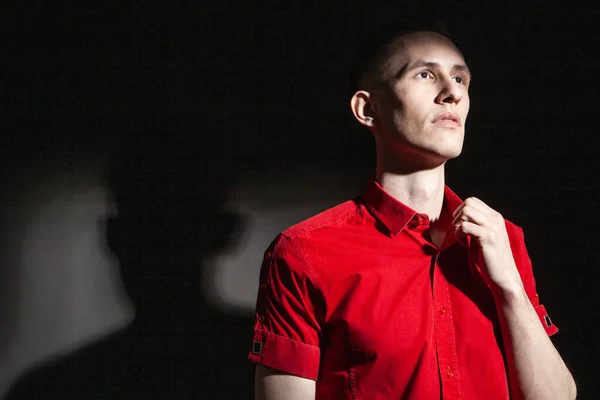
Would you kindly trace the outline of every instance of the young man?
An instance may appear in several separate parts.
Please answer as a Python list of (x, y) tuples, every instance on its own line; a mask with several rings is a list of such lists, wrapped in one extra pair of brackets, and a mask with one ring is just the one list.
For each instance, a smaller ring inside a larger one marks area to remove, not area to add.
[(469, 107), (470, 72), (461, 53), (445, 35), (431, 31), (401, 32), (375, 49), (362, 70), (358, 89), (350, 101), (355, 118), (372, 132), (376, 142), (377, 160), (375, 177), (361, 198), (341, 204), (282, 232), (267, 249), (261, 271), (253, 342), (249, 358), (256, 363), (256, 395), (258, 399), (508, 399), (574, 399), (577, 393), (573, 379), (549, 337), (557, 331), (537, 297), (531, 264), (525, 248), (522, 230), (475, 197), (462, 201), (444, 184), (444, 162), (460, 155)]

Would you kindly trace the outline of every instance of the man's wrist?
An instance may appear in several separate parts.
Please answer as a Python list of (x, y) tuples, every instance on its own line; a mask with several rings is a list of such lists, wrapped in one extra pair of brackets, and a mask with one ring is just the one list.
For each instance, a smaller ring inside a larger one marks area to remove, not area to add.
[(498, 306), (504, 309), (509, 308), (518, 307), (529, 304), (529, 300), (525, 290), (521, 282), (521, 281), (503, 285), (502, 287), (498, 286), (497, 285), (493, 291)]

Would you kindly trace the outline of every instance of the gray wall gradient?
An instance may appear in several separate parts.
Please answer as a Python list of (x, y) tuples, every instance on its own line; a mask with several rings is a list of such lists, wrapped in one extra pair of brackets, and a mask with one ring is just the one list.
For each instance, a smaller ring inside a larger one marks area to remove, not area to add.
[[(110, 190), (104, 180), (106, 161), (101, 159), (72, 169), (64, 164), (57, 170), (50, 167), (19, 171), (4, 193), (2, 212), (2, 265), (0, 269), (4, 298), (2, 310), (1, 335), (4, 339), (0, 360), (0, 396), (20, 374), (42, 362), (67, 354), (102, 336), (128, 325), (135, 316), (135, 311), (121, 285), (119, 274), (119, 262), (107, 247), (104, 229), (107, 218), (118, 213)], [(198, 288), (218, 312), (251, 315), (254, 307), (260, 264), (263, 252), (279, 231), (335, 204), (360, 194), (367, 179), (364, 171), (333, 168), (307, 162), (301, 168), (261, 174), (249, 172), (240, 181), (232, 192), (227, 207), (243, 216), (242, 234), (227, 250), (209, 259)]]

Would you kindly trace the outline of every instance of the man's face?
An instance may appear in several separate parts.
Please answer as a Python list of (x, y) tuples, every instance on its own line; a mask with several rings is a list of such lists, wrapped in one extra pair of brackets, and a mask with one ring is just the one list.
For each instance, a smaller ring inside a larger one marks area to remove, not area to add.
[(444, 162), (459, 155), (462, 149), (466, 120), (469, 109), (469, 100), (468, 89), (470, 81), (470, 73), (460, 52), (449, 39), (439, 34), (431, 32), (418, 32), (406, 35), (396, 40), (393, 53), (384, 64), (381, 72), (384, 83), (371, 91), (371, 101), (375, 111), (375, 123), (374, 130), (379, 146), (383, 146), (384, 151), (389, 152), (407, 162), (418, 162), (433, 166)]

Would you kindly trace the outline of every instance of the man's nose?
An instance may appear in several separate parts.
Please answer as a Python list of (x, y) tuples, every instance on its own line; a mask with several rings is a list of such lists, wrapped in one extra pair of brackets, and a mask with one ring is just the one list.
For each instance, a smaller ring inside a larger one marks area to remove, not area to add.
[(440, 92), (437, 97), (435, 101), (439, 104), (448, 103), (453, 103), (457, 104), (461, 101), (463, 96), (463, 92), (458, 83), (456, 83), (452, 78), (446, 78), (443, 82)]

